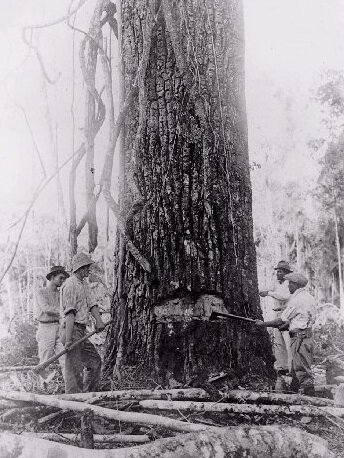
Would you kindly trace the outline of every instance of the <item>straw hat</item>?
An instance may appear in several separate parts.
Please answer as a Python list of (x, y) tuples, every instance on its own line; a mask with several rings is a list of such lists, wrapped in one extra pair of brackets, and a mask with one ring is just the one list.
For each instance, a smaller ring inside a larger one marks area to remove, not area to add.
[(93, 264), (94, 262), (89, 255), (88, 255), (84, 253), (79, 253), (75, 255), (72, 260), (72, 269), (73, 273), (75, 272), (82, 267)]
[(302, 287), (306, 286), (308, 282), (308, 280), (303, 274), (296, 272), (292, 273), (291, 273), (284, 276), (285, 280), (287, 280), (297, 284)]

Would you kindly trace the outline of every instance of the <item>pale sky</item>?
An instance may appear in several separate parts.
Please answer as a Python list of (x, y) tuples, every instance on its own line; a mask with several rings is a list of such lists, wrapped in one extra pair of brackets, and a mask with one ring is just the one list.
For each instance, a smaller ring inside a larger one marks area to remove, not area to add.
[[(251, 160), (261, 161), (264, 144), (270, 149), (271, 161), (284, 155), (284, 167), (276, 167), (276, 177), (282, 180), (294, 176), (301, 180), (314, 174), (315, 169), (306, 146), (307, 142), (319, 134), (321, 113), (313, 104), (309, 104), (311, 90), (319, 83), (321, 73), (327, 69), (344, 70), (344, 0), (244, 0), (246, 41), (246, 92)], [(0, 102), (2, 109), (0, 113), (0, 155), (1, 159), (0, 178), (0, 213), (8, 215), (8, 209), (25, 208), (35, 187), (40, 179), (40, 168), (22, 112), (15, 103), (21, 104), (27, 112), (40, 150), (48, 159), (52, 146), (47, 127), (46, 118), (47, 104), (36, 59), (32, 56), (23, 63), (27, 50), (21, 39), (21, 26), (52, 20), (66, 14), (70, 0), (0, 0), (2, 13), (0, 20)], [(55, 86), (49, 86), (49, 104), (52, 117), (58, 119), (58, 144), (61, 161), (72, 153), (72, 120), (70, 108), (72, 97), (72, 33), (64, 23), (55, 27), (42, 30), (37, 34), (39, 48), (44, 58), (49, 76), (59, 79)], [(75, 146), (80, 143), (84, 104), (82, 87), (76, 87), (75, 92), (75, 111), (76, 115)], [(53, 184), (37, 203), (36, 212), (56, 211), (56, 207), (49, 205), (55, 190)], [(95, 0), (88, 0), (77, 20), (78, 27), (86, 28)], [(78, 50), (76, 46), (75, 71), (79, 75)], [(69, 173), (67, 168), (63, 174), (64, 184)], [(47, 170), (53, 166), (47, 159)]]

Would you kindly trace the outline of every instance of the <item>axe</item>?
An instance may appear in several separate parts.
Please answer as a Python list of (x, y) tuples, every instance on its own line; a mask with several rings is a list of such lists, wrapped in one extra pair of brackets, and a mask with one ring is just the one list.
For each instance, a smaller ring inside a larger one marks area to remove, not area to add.
[[(98, 330), (94, 330), (75, 342), (67, 348), (66, 348), (58, 353), (54, 356), (50, 358), (46, 361), (40, 364), (33, 368), (33, 373), (34, 371), (37, 375), (38, 374), (44, 369), (52, 363), (71, 350), (95, 334), (99, 332)], [(109, 321), (109, 322), (105, 324), (105, 328), (106, 327), (113, 321)]]
[(215, 321), (219, 318), (236, 319), (250, 322), (255, 323), (256, 320), (254, 319), (249, 318), (241, 316), (233, 315), (235, 314), (224, 313), (213, 311), (210, 316), (209, 321)]

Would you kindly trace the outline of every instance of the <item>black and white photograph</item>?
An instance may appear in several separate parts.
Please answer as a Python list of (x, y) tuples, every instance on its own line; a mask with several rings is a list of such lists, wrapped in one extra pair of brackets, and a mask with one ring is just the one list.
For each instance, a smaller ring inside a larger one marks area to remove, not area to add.
[(344, 0), (0, 0), (0, 458), (344, 458)]

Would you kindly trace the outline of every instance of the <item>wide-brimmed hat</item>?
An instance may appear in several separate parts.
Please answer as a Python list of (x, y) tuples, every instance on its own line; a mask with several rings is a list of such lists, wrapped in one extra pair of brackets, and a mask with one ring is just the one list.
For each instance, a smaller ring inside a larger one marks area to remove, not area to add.
[(48, 274), (46, 276), (47, 280), (50, 280), (51, 277), (58, 274), (64, 274), (67, 279), (70, 275), (68, 274), (63, 266), (52, 266)]
[(302, 273), (294, 272), (292, 273), (290, 273), (284, 276), (284, 279), (292, 282), (297, 284), (302, 287), (306, 286), (308, 282), (308, 280)]
[(274, 268), (274, 270), (282, 269), (289, 272), (293, 272), (293, 271), (290, 267), (289, 263), (286, 261), (283, 260), (279, 262), (278, 263), (277, 267)]
[(88, 255), (84, 253), (78, 253), (73, 257), (72, 264), (72, 271), (75, 272), (82, 267), (93, 264), (94, 262), (89, 255)]

